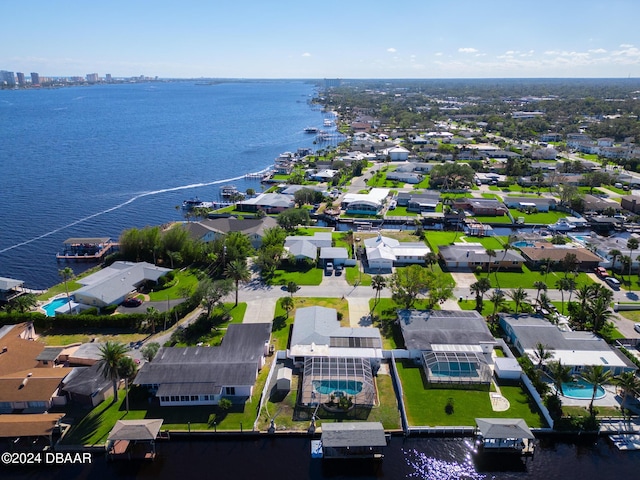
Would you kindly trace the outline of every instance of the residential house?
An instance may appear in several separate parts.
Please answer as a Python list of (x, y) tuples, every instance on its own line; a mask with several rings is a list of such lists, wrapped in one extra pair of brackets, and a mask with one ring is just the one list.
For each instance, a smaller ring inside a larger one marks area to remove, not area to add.
[(577, 267), (578, 271), (591, 271), (603, 261), (601, 257), (584, 247), (579, 247), (564, 245), (555, 245), (549, 242), (537, 242), (530, 246), (524, 246), (519, 248), (522, 254), (528, 267), (533, 268), (538, 268), (549, 260), (551, 261), (552, 265), (560, 265), (567, 255), (571, 254), (575, 255), (578, 262)]
[(320, 255), (319, 257), (324, 266), (328, 263), (333, 263), (334, 266), (341, 265), (345, 265), (349, 258), (349, 254), (346, 248), (342, 247), (321, 247), (320, 250)]
[(252, 245), (256, 249), (260, 247), (266, 230), (277, 226), (277, 219), (266, 216), (262, 218), (240, 219), (232, 217), (222, 218), (208, 219), (196, 222), (187, 222), (183, 224), (183, 228), (188, 231), (190, 236), (195, 239), (204, 242), (211, 242), (224, 237), (230, 233), (237, 232), (244, 234), (248, 237)]
[(112, 381), (104, 376), (100, 370), (100, 364), (96, 362), (93, 366), (87, 367), (75, 367), (71, 371), (62, 381), (61, 390), (68, 398), (69, 402), (94, 407), (103, 401), (108, 394), (112, 391)]
[(571, 374), (578, 374), (588, 366), (601, 366), (615, 375), (629, 371), (636, 371), (637, 369), (630, 360), (616, 349), (611, 348), (606, 341), (592, 332), (564, 330), (541, 317), (529, 315), (512, 315), (500, 314), (500, 324), (509, 341), (521, 355), (528, 355), (535, 364), (537, 362), (535, 352), (538, 344), (542, 344), (551, 353), (551, 357), (542, 363), (547, 366), (550, 361), (560, 361), (563, 366), (571, 367)]
[(267, 214), (277, 214), (295, 206), (294, 196), (275, 193), (262, 193), (256, 197), (238, 202), (236, 205), (237, 210), (244, 212), (249, 212), (256, 213), (261, 211)]
[(508, 209), (501, 201), (496, 199), (472, 198), (464, 197), (466, 198), (461, 198), (455, 199), (452, 208), (455, 210), (463, 210), (472, 212), (475, 216), (503, 216), (508, 214)]
[(386, 178), (388, 180), (411, 184), (418, 184), (423, 180), (423, 176), (417, 173), (399, 171), (395, 170), (397, 171), (392, 171), (387, 173)]
[(436, 191), (426, 191), (422, 193), (404, 192), (399, 192), (395, 199), (398, 206), (406, 207), (408, 211), (421, 213), (424, 212), (435, 212), (440, 199), (440, 192)]
[(313, 170), (306, 175), (311, 180), (321, 182), (329, 182), (337, 175), (339, 171), (337, 170), (327, 168), (317, 171)]
[(337, 396), (348, 395), (355, 405), (373, 406), (375, 396), (375, 388), (373, 376), (383, 358), (381, 337), (378, 329), (370, 327), (355, 328), (349, 327), (341, 327), (335, 309), (315, 306), (297, 309), (294, 323), (292, 328), (290, 346), (286, 353), (303, 371), (298, 402), (311, 408), (324, 404)]
[(621, 201), (620, 206), (624, 209), (630, 212), (635, 213), (640, 213), (640, 197), (636, 195), (626, 195), (621, 197)]
[(388, 149), (383, 153), (387, 156), (393, 161), (407, 161), (410, 153), (406, 148), (399, 146), (395, 146)]
[(485, 319), (477, 311), (419, 310), (399, 310), (397, 321), (400, 326), (406, 349), (412, 359), (423, 366), (428, 384), (435, 386), (458, 384), (478, 385), (488, 389), (492, 376), (491, 367), (493, 349), (497, 343), (487, 326)]
[(61, 394), (60, 389), (63, 379), (70, 373), (71, 368), (37, 368), (10, 373), (0, 377), (0, 413), (44, 413), (56, 405), (66, 405), (66, 398)]
[(345, 210), (347, 214), (372, 215), (376, 215), (382, 210), (385, 201), (390, 192), (390, 189), (380, 188), (373, 188), (370, 192), (365, 194), (351, 193), (346, 194), (343, 198), (341, 207)]
[(134, 381), (134, 385), (146, 386), (159, 402), (163, 406), (217, 405), (222, 398), (228, 398), (234, 401), (241, 402), (252, 396), (255, 381), (268, 353), (272, 324), (268, 323), (229, 324), (221, 345), (217, 347), (200, 346), (196, 347), (162, 347), (152, 361), (143, 364)]
[(547, 212), (552, 209), (555, 209), (556, 204), (556, 200), (552, 198), (540, 197), (536, 198), (524, 197), (514, 197), (506, 196), (502, 198), (504, 203), (508, 208), (513, 208), (521, 210), (533, 209), (538, 212)]
[(77, 282), (81, 284), (81, 288), (73, 292), (74, 301), (84, 306), (95, 307), (103, 307), (120, 304), (131, 292), (135, 292), (138, 288), (147, 283), (157, 283), (160, 278), (168, 273), (171, 269), (156, 266), (147, 262), (129, 262), (119, 261), (86, 277), (79, 278)]
[(583, 196), (584, 210), (586, 212), (591, 212), (602, 213), (607, 210), (612, 210), (617, 213), (624, 209), (624, 206), (617, 202), (610, 200), (604, 199), (590, 194), (586, 194)]
[(401, 242), (391, 238), (379, 235), (364, 240), (367, 262), (369, 271), (390, 271), (394, 265), (397, 266), (413, 264), (424, 264), (426, 255), (432, 250), (422, 242)]
[(512, 249), (506, 250), (495, 250), (496, 256), (489, 256), (485, 247), (478, 243), (463, 243), (439, 247), (439, 256), (445, 264), (447, 269), (455, 271), (474, 271), (479, 267), (486, 271), (490, 270), (494, 271), (499, 268), (502, 270), (511, 270), (520, 271), (525, 261), (522, 255)]

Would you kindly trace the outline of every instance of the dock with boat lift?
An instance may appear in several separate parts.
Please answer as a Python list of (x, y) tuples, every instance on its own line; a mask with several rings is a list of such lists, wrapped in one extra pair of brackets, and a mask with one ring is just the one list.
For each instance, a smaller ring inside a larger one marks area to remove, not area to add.
[(73, 237), (63, 241), (64, 250), (56, 255), (57, 260), (74, 261), (101, 261), (105, 256), (119, 249), (119, 242), (112, 242), (110, 237)]

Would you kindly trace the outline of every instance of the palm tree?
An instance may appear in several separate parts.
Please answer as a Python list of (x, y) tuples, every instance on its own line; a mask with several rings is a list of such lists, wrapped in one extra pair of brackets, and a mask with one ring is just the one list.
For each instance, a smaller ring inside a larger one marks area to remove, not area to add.
[(528, 295), (526, 291), (521, 287), (512, 290), (508, 292), (508, 296), (515, 302), (515, 313), (517, 316), (519, 309), (520, 305), (525, 301)]
[(575, 278), (569, 277), (567, 279), (566, 286), (566, 290), (569, 292), (568, 303), (571, 303), (571, 299), (572, 295), (576, 288), (576, 283)]
[(624, 408), (627, 399), (629, 395), (634, 395), (640, 393), (640, 381), (634, 372), (628, 371), (629, 372), (624, 372), (617, 376), (613, 379), (616, 385), (622, 389), (623, 395), (623, 399), (621, 405), (624, 412)]
[(592, 417), (594, 415), (593, 406), (598, 387), (608, 382), (611, 378), (611, 370), (604, 370), (603, 365), (592, 365), (585, 368), (581, 374), (581, 377), (586, 381), (592, 384), (593, 388), (591, 400), (589, 407), (589, 411)]
[(592, 332), (597, 332), (601, 330), (606, 324), (613, 314), (609, 309), (609, 302), (605, 297), (601, 297), (601, 296), (594, 299), (590, 306), (589, 318), (591, 318), (592, 328)]
[[(638, 249), (639, 245), (638, 239), (634, 237), (632, 237), (628, 239), (627, 244), (627, 248), (630, 250), (629, 255), (630, 259), (633, 259), (633, 251), (637, 249)], [(629, 269), (628, 273), (629, 277), (629, 286), (630, 290), (632, 289), (631, 274), (632, 266), (632, 262), (633, 261), (629, 262)]]
[(298, 284), (297, 283), (293, 281), (289, 281), (287, 284), (286, 288), (288, 293), (290, 293), (291, 297), (293, 297), (293, 295), (299, 288)]
[(611, 249), (608, 254), (611, 258), (612, 262), (612, 272), (615, 276), (615, 270), (616, 262), (617, 258), (621, 256), (622, 254), (620, 250), (616, 249)]
[(489, 291), (491, 287), (489, 279), (485, 277), (481, 277), (478, 281), (470, 285), (471, 292), (475, 294), (476, 298), (476, 310), (481, 313), (483, 309), (483, 304), (484, 294)]
[(498, 309), (504, 305), (505, 301), (505, 295), (501, 290), (495, 289), (488, 300), (493, 304), (494, 308), (493, 307), (492, 321), (495, 322)]
[(497, 255), (495, 250), (491, 249), (486, 249), (486, 253), (489, 258), (488, 262), (487, 263), (487, 277), (489, 277), (491, 268), (491, 263), (492, 265), (493, 260), (496, 256)]
[(569, 279), (565, 277), (561, 277), (563, 278), (558, 279), (555, 284), (556, 288), (560, 291), (561, 295), (562, 309), (562, 314), (564, 314), (565, 313), (564, 308), (564, 292), (569, 290), (570, 286), (568, 280)]
[(61, 276), (63, 280), (65, 287), (66, 295), (68, 300), (69, 310), (69, 314), (73, 313), (72, 312), (72, 308), (71, 301), (69, 297), (68, 282), (68, 280), (73, 278), (74, 274), (73, 270), (69, 267), (65, 267), (64, 269), (59, 270), (59, 276)]
[(126, 412), (129, 412), (129, 399), (128, 395), (129, 385), (129, 381), (134, 378), (136, 373), (137, 367), (132, 358), (128, 356), (125, 356), (120, 359), (117, 366), (119, 378), (123, 378), (125, 381), (125, 396)]
[(228, 263), (225, 269), (225, 276), (230, 279), (234, 281), (235, 285), (235, 306), (239, 305), (238, 304), (238, 297), (239, 283), (249, 281), (251, 277), (251, 273), (245, 261), (240, 259), (236, 259)]
[(294, 308), (295, 304), (294, 300), (293, 300), (292, 296), (288, 296), (290, 297), (283, 297), (281, 300), (281, 304), (282, 308), (284, 308), (287, 314), (287, 318), (289, 318), (289, 314), (292, 309)]
[(537, 293), (536, 297), (535, 302), (537, 305), (539, 298), (541, 290), (546, 292), (548, 287), (547, 286), (545, 282), (541, 281), (537, 281), (533, 284), (536, 289), (537, 289)]
[(551, 258), (548, 257), (541, 260), (541, 271), (543, 268), (544, 272), (544, 278), (545, 282), (546, 282), (548, 274), (552, 271), (553, 263)]
[(119, 376), (118, 366), (120, 362), (126, 355), (127, 349), (125, 345), (119, 342), (108, 341), (99, 347), (100, 356), (98, 371), (103, 377), (112, 381), (114, 394), (113, 403), (117, 402), (118, 396), (117, 391)]
[(155, 307), (151, 306), (150, 306), (146, 308), (147, 319), (148, 321), (151, 325), (152, 330), (152, 334), (155, 334), (155, 323), (159, 312)]
[(437, 255), (433, 252), (429, 252), (424, 256), (425, 264), (428, 266), (433, 270), (433, 265), (437, 264), (438, 259)]
[(549, 359), (553, 357), (553, 349), (548, 346), (538, 342), (533, 352), (534, 356), (537, 361), (537, 369), (541, 369), (544, 362)]
[(560, 360), (556, 361), (548, 362), (547, 366), (550, 375), (553, 379), (556, 390), (556, 398), (559, 394), (564, 396), (563, 387), (563, 383), (566, 383), (570, 381), (572, 377), (571, 374), (571, 367), (562, 365)]
[(626, 270), (630, 273), (631, 268), (632, 260), (629, 256), (625, 255), (624, 255), (620, 258), (621, 264), (622, 262), (621, 271), (621, 279), (624, 281), (623, 273), (625, 269)]
[(370, 317), (373, 318), (373, 313), (378, 303), (380, 298), (381, 292), (387, 285), (386, 280), (383, 276), (378, 274), (373, 276), (371, 280), (371, 287), (375, 290), (374, 301), (370, 314)]

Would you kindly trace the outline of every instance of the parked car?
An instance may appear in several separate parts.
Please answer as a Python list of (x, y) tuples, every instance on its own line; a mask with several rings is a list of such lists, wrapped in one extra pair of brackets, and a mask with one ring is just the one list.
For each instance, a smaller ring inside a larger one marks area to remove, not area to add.
[(143, 304), (143, 301), (135, 297), (130, 297), (123, 301), (122, 304), (123, 307), (137, 307)]
[(639, 333), (640, 333), (640, 323), (636, 323), (634, 326), (634, 330)]
[(337, 265), (335, 268), (335, 274), (336, 276), (340, 276), (342, 274), (343, 270), (343, 266), (341, 265)]
[(609, 275), (605, 267), (596, 267), (594, 270), (596, 275), (603, 279), (607, 277), (609, 277)]
[(330, 276), (333, 272), (333, 263), (331, 262), (327, 262), (325, 266), (325, 274)]
[(615, 278), (609, 276), (604, 279), (607, 284), (614, 289), (618, 290), (620, 287), (620, 281)]

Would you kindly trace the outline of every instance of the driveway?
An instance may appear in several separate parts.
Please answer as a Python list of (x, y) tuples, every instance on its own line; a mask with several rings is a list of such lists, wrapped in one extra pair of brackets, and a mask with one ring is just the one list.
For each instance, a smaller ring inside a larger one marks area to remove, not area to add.
[(456, 284), (456, 288), (462, 289), (466, 289), (470, 288), (471, 284), (476, 283), (477, 279), (474, 273), (457, 272), (450, 272)]

